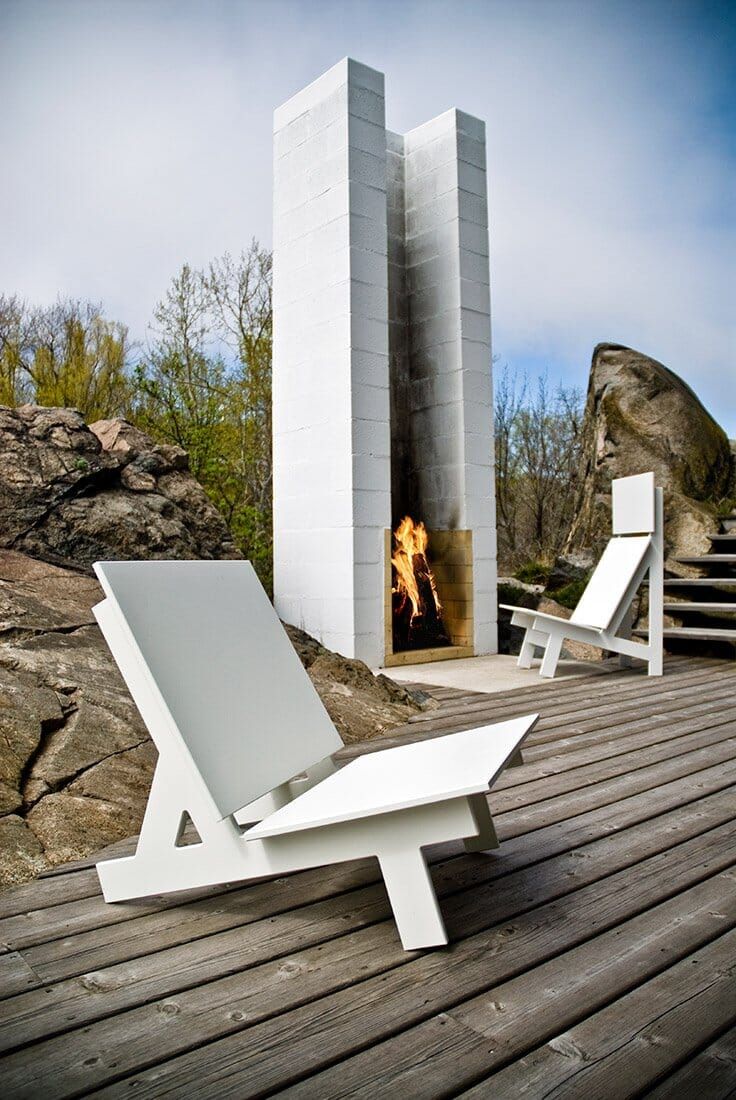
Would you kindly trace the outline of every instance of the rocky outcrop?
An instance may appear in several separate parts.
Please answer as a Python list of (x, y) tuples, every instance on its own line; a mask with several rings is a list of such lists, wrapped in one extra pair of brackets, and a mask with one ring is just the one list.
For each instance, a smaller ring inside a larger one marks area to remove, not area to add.
[[(123, 419), (100, 421), (88, 427), (76, 410), (28, 406), (12, 409), (0, 405), (0, 886), (23, 881), (51, 866), (86, 855), (139, 830), (157, 755), (90, 610), (103, 596), (89, 566), (97, 559), (240, 558), (224, 521), (189, 471), (187, 454), (178, 447), (159, 445)], [(432, 702), (372, 673), (362, 662), (346, 660), (295, 628), (286, 629), (345, 742), (365, 740), (402, 723)]]
[(612, 344), (600, 344), (594, 349), (583, 429), (584, 457), (576, 516), (567, 544), (567, 552), (591, 549), (597, 553), (610, 535), (610, 483), (613, 478), (654, 470), (657, 484), (664, 488), (666, 553), (670, 557), (708, 552), (708, 534), (717, 531), (716, 505), (733, 491), (734, 465), (727, 437), (689, 388), (679, 377), (660, 363), (632, 349)]
[(77, 410), (26, 405), (13, 409), (0, 405), (0, 545), (51, 561), (70, 560), (84, 567), (99, 559), (202, 558), (240, 558), (224, 520), (188, 469), (188, 454), (177, 446), (160, 445), (122, 419), (101, 421), (88, 427)]
[(78, 857), (135, 831), (142, 815), (156, 753), (90, 613), (101, 594), (96, 580), (7, 550), (0, 553), (0, 712), (0, 884), (22, 881), (46, 867)]
[(362, 741), (408, 720), (412, 713), (438, 705), (423, 693), (410, 690), (383, 675), (374, 675), (365, 663), (359, 660), (346, 658), (327, 649), (303, 631), (287, 625), (286, 630), (326, 708), (346, 744)]
[[(50, 866), (87, 855), (116, 840), (135, 834), (140, 826), (157, 755), (90, 610), (103, 596), (96, 581), (83, 573), (42, 562), (13, 551), (0, 551), (0, 887), (27, 880)], [(374, 677), (366, 665), (333, 654), (303, 632), (288, 627), (293, 643), (345, 742), (368, 739), (405, 721), (429, 703), (383, 677)]]

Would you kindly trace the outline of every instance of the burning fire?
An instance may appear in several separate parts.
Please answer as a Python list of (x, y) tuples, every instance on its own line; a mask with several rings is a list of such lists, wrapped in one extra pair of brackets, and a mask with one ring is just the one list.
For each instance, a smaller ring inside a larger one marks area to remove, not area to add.
[(428, 543), (428, 534), (422, 521), (417, 524), (408, 516), (402, 520), (394, 533), (394, 553), (391, 560), (394, 568), (394, 585), (392, 591), (402, 596), (411, 603), (411, 623), (423, 613), (423, 601), (419, 589), (420, 575), (427, 578), (438, 616), (442, 612), (433, 575), (428, 565), (425, 554)]
[(400, 648), (409, 648), (450, 643), (441, 619), (442, 611), (435, 580), (426, 557), (428, 535), (423, 522), (416, 523), (408, 516), (403, 518), (393, 535), (394, 549), (392, 557), (393, 575), (392, 589), (394, 613), (394, 636)]

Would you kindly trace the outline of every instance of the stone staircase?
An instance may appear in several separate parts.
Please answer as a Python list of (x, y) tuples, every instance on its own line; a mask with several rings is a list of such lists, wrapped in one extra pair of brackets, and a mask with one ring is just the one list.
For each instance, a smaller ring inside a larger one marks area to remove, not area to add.
[(736, 511), (721, 519), (721, 532), (711, 536), (711, 548), (707, 555), (682, 557), (677, 559), (681, 564), (697, 567), (701, 575), (695, 578), (664, 578), (664, 614), (676, 620), (676, 625), (664, 627), (665, 648), (670, 651), (735, 658), (736, 654)]

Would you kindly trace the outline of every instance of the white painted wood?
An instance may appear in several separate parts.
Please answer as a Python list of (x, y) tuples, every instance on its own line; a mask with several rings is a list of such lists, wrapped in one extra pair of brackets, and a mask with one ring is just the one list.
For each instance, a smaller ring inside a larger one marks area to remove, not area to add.
[[(531, 631), (527, 630), (521, 646), (517, 664), (520, 668), (531, 669), (535, 650), (535, 641)], [(506, 609), (507, 605), (500, 604), (500, 607)]]
[(540, 669), (540, 675), (545, 678), (552, 678), (555, 673), (557, 665), (561, 653), (563, 637), (559, 632), (551, 635), (548, 641)]
[[(633, 614), (633, 607), (629, 605), (621, 621), (618, 631), (619, 636), (623, 639), (631, 640), (632, 635), (632, 630), (634, 617)], [(623, 653), (619, 655), (619, 663), (621, 668), (626, 668), (631, 666), (631, 657)]]
[[(482, 793), (468, 798), (468, 803), (476, 824), (477, 836), (465, 839), (465, 847), (468, 852), (478, 852), (498, 848), (500, 845), (490, 811), (487, 799)], [(507, 766), (514, 766), (515, 760), (511, 758)]]
[[(512, 624), (523, 628), (525, 632), (517, 663), (520, 668), (531, 668), (535, 647), (543, 647), (545, 651), (540, 670), (542, 677), (554, 677), (564, 639), (584, 642), (621, 655), (626, 660), (634, 656), (647, 662), (649, 675), (663, 675), (663, 491), (653, 486), (653, 473), (613, 481), (612, 492), (620, 526), (638, 532), (651, 526), (651, 534), (620, 534), (612, 537), (569, 621), (535, 610), (500, 604), (501, 609), (512, 611)], [(647, 572), (649, 576), (649, 636), (646, 643), (631, 640), (631, 604)], [(636, 500), (636, 492), (641, 492), (642, 502)], [(650, 489), (653, 515), (650, 519)], [(620, 481), (627, 483), (619, 490)]]
[(379, 861), (387, 892), (398, 927), (409, 931), (400, 933), (403, 947), (407, 950), (447, 944), (447, 935), (425, 857), (421, 850), (403, 848), (394, 853), (382, 855)]
[(649, 536), (613, 537), (607, 545), (589, 581), (581, 598), (571, 616), (571, 622), (601, 630), (608, 629), (626, 595), (632, 580), (638, 573), (651, 542)]
[(536, 715), (470, 730), (423, 742), (414, 743), (368, 754), (355, 760), (251, 829), (246, 835), (249, 840), (328, 825), (358, 817), (365, 817), (458, 797), (468, 796), (487, 790), (536, 721)]
[(656, 517), (654, 473), (648, 473), (612, 480), (612, 535), (654, 534), (656, 528)]
[[(106, 901), (111, 902), (274, 875), (320, 865), (373, 856), (379, 859), (402, 942), (408, 950), (440, 945), (448, 941), (422, 849), (431, 844), (461, 839), (478, 849), (498, 844), (483, 794), (506, 764), (518, 761), (520, 745), (536, 721), (536, 715), (437, 739), (371, 754), (338, 771), (323, 747), (343, 744), (333, 727), (326, 728), (310, 694), (317, 696), (301, 665), (284, 657), (284, 633), (249, 564), (244, 562), (105, 563), (96, 567), (107, 596), (93, 611), (160, 754), (135, 855), (96, 865)], [(266, 690), (281, 700), (277, 710), (285, 724), (276, 729), (265, 710)], [(201, 842), (179, 845), (185, 815), (192, 819)], [(167, 631), (192, 631), (200, 648)], [(261, 791), (266, 774), (279, 777), (271, 792)], [(219, 767), (201, 766), (203, 755), (220, 756)], [(227, 715), (217, 708), (224, 692), (230, 704)], [(260, 824), (244, 831), (240, 823), (264, 817)], [(307, 734), (293, 710), (303, 708)], [(221, 782), (224, 770), (232, 772), (232, 785)], [(304, 763), (305, 741), (315, 755)], [(245, 636), (257, 630), (257, 648)], [(213, 723), (209, 701), (221, 722)], [(250, 691), (258, 720), (252, 720)], [(238, 809), (223, 813), (223, 804)]]
[(223, 817), (272, 790), (312, 764), (342, 747), (342, 743), (250, 564), (237, 561), (100, 562), (94, 567), (108, 598), (118, 606), (151, 679)]
[(648, 639), (649, 651), (649, 664), (648, 673), (652, 676), (661, 676), (663, 672), (663, 612), (664, 594), (663, 590), (664, 580), (664, 503), (663, 490), (657, 487), (655, 503), (655, 527), (649, 559), (649, 586), (648, 595), (649, 635)]

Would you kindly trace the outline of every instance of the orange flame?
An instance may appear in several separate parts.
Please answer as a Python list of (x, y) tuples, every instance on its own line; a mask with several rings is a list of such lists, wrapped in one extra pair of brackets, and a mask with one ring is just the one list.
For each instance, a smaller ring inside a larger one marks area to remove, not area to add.
[[(417, 576), (417, 566), (422, 567), (422, 571), (428, 577), (438, 617), (442, 609), (437, 591), (434, 577), (426, 561), (426, 551), (428, 543), (428, 535), (423, 522), (416, 523), (407, 515), (399, 524), (394, 534), (394, 552), (391, 560), (394, 567), (394, 583), (392, 591), (400, 594), (410, 601), (412, 608), (411, 621), (413, 622), (422, 612)], [(415, 557), (419, 557), (419, 562), (415, 562)]]

